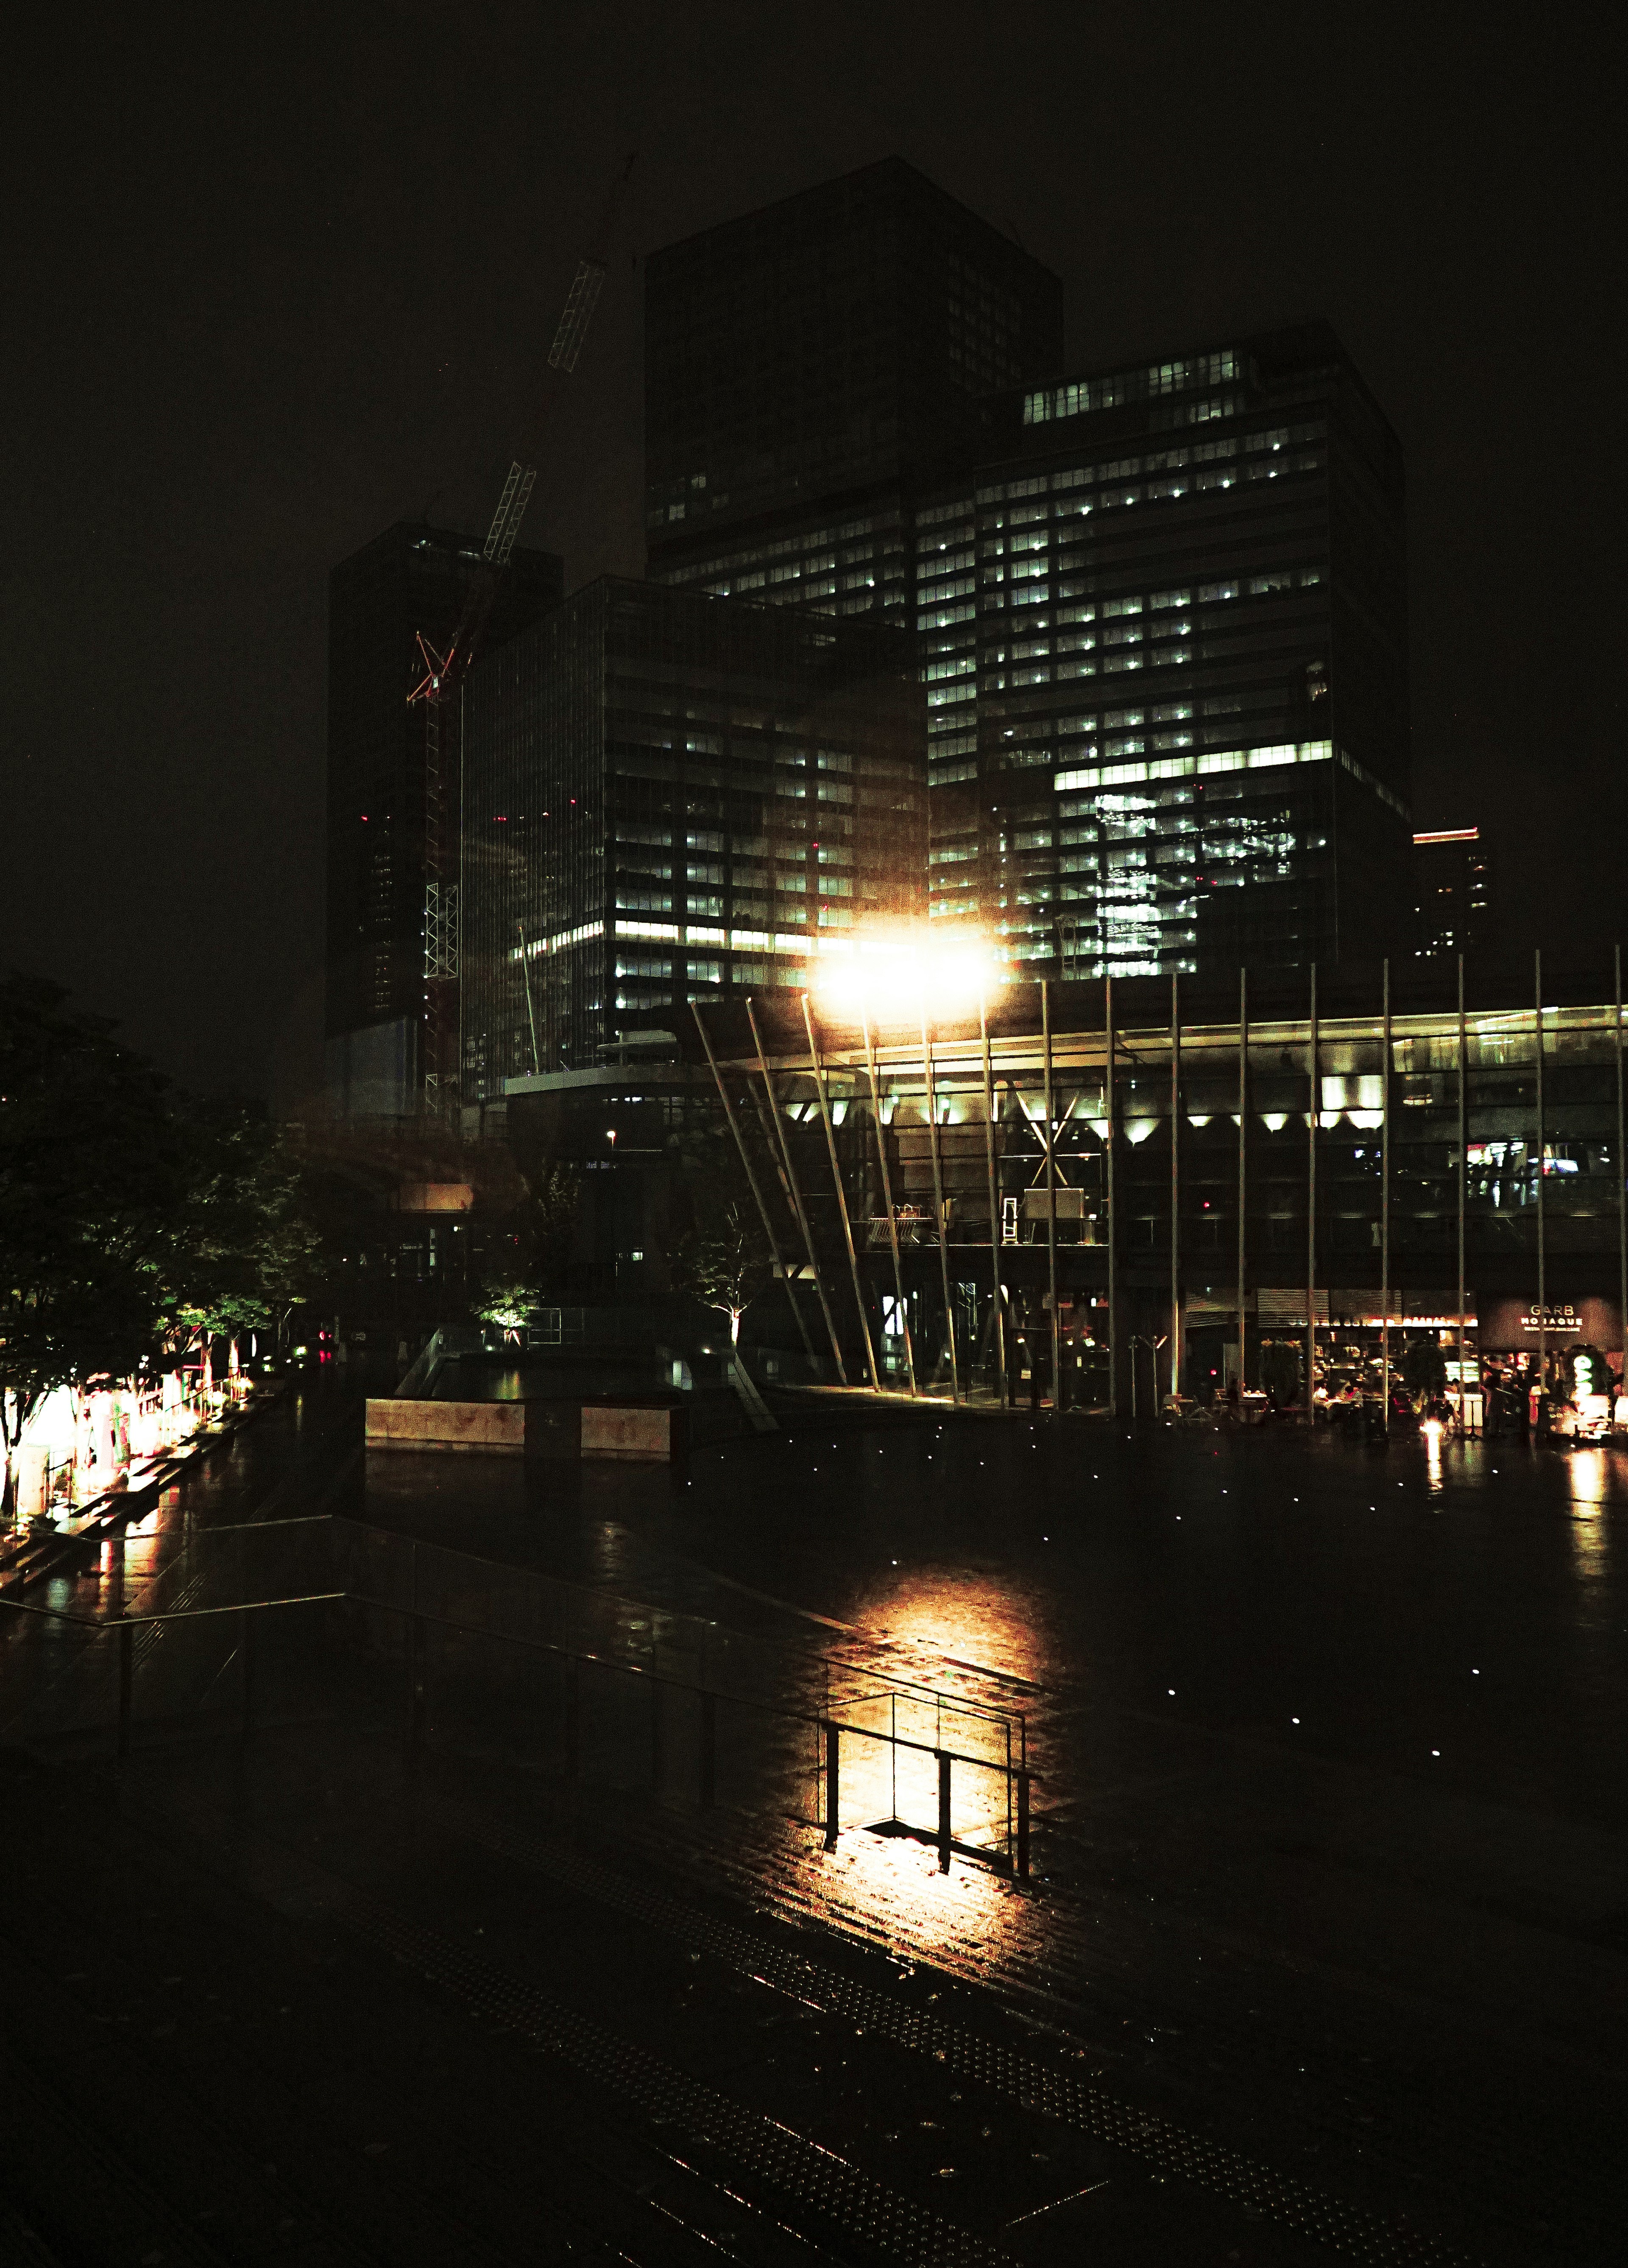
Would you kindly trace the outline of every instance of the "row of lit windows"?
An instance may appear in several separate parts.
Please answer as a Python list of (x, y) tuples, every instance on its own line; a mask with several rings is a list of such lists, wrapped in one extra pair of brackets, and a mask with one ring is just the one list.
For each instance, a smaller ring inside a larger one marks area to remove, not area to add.
[(1243, 357), (1231, 349), (1207, 355), (1188, 357), (1036, 391), (1025, 396), (1023, 412), (1025, 425), (1093, 412), (1133, 401), (1214, 387), (1243, 375)]

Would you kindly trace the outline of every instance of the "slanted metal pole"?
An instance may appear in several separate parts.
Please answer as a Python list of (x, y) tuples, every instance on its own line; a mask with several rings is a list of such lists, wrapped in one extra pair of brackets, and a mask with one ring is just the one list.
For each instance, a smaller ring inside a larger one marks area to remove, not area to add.
[(823, 1070), (815, 1037), (809, 994), (802, 994), (802, 1005), (816, 1087), (828, 1150), (869, 1377), (873, 1389), (880, 1390), (880, 1381), (839, 1160)]
[(728, 1124), (734, 1138), (775, 1264), (784, 1285), (794, 1318), (811, 1363), (817, 1359), (807, 1324), (796, 1299), (792, 1274), (785, 1264), (768, 1209), (702, 1019), (700, 1002), (692, 1002), (692, 1007), (715, 1079)]
[(1237, 1253), (1238, 1381), (1242, 1415), (1242, 1397), (1247, 1387), (1246, 1270), (1247, 1124), (1248, 1094), (1247, 1058), (1249, 1019), (1246, 970), (1240, 968), (1238, 1048)]
[(1049, 1010), (1049, 980), (1043, 978), (1040, 982), (1044, 1057), (1044, 1103), (1045, 1116), (1045, 1160), (1047, 1195), (1048, 1285), (1051, 1322), (1050, 1336), (1052, 1412), (1060, 1409), (1060, 1323), (1058, 1303), (1056, 1209), (1057, 1182), (1054, 1147), (1053, 1069), (1051, 1022)]
[(951, 1855), (951, 1785), (952, 1760), (949, 1754), (941, 1750), (937, 1754), (938, 1803), (938, 1822), (937, 1838), (940, 1872), (947, 1874), (950, 1870)]
[(1536, 1189), (1537, 1300), (1539, 1321), (1539, 1350), (1538, 1380), (1540, 1395), (1547, 1392), (1546, 1214), (1546, 1177), (1544, 1041), (1541, 948), (1535, 953), (1536, 1116), (1536, 1119), (1537, 1185)]
[(1621, 946), (1614, 946), (1614, 1029), (1617, 1101), (1616, 1177), (1619, 1227), (1619, 1323), (1622, 1357), (1621, 1391), (1628, 1395), (1628, 1181), (1624, 1170), (1625, 1110)]
[(1464, 1413), (1464, 1204), (1470, 1193), (1470, 1093), (1465, 1083), (1470, 1076), (1470, 1048), (1464, 1036), (1464, 954), (1458, 955), (1458, 1432), (1470, 1431)]
[(1308, 1297), (1306, 1395), (1305, 1416), (1309, 1429), (1314, 1422), (1316, 1324), (1317, 1158), (1317, 1136), (1320, 1108), (1318, 1057), (1317, 974), (1316, 963), (1311, 964), (1309, 1031), (1309, 1088), (1308, 1180)]
[(999, 1397), (1001, 1409), (1008, 1406), (1007, 1366), (1000, 1263), (1001, 1213), (995, 1148), (992, 1061), (988, 1030), (986, 998), (980, 992), (979, 1007), (986, 1108), (986, 1135), (995, 1351), (999, 1373)]
[(1105, 1029), (1104, 1089), (1107, 1132), (1105, 1138), (1105, 1171), (1109, 1236), (1108, 1248), (1110, 1382), (1109, 1406), (1111, 1419), (1117, 1419), (1118, 1405), (1118, 1320), (1117, 1265), (1117, 1204), (1116, 1173), (1117, 1122), (1116, 1112), (1116, 1046), (1111, 975), (1104, 976)]
[(1171, 973), (1170, 1042), (1171, 1061), (1170, 1114), (1171, 1135), (1170, 1203), (1170, 1390), (1173, 1398), (1179, 1397), (1182, 1371), (1183, 1322), (1180, 1283), (1180, 1061), (1181, 1037), (1178, 973)]
[(516, 924), (520, 940), (520, 958), (528, 1016), (534, 1075), (540, 1075), (540, 1063), (530, 975), (528, 952), (524, 922), (518, 919)]
[(936, 1109), (936, 1100), (928, 1027), (923, 1012), (921, 1027), (923, 1068), (929, 1134), (929, 1148), (933, 1181), (953, 1403), (960, 1403), (957, 1352), (948, 1258), (948, 1224), (943, 1192)]
[(746, 1004), (749, 1026), (758, 1054), (769, 1108), (769, 1121), (782, 1160), (786, 1190), (803, 1233), (809, 1264), (828, 1331), (840, 1384), (847, 1385), (846, 1373), (838, 1334), (818, 1265), (810, 1219), (803, 1198), (766, 1055), (756, 1020), (754, 1002), (749, 998)]
[(1390, 1103), (1392, 1069), (1392, 1035), (1390, 964), (1388, 956), (1382, 965), (1382, 1171), (1381, 1211), (1382, 1290), (1382, 1423), (1387, 1435), (1390, 1423)]
[(899, 1318), (904, 1338), (909, 1392), (913, 1398), (918, 1392), (906, 1300), (903, 1285), (901, 1256), (886, 1151), (886, 1136), (880, 1108), (876, 1062), (868, 1011), (861, 1012), (884, 1204), (886, 1212)]
[(1468, 1119), (1467, 1099), (1467, 1042), (1463, 954), (1457, 954), (1457, 1078), (1458, 1097), (1457, 1156), (1458, 1380), (1457, 1412), (1461, 1433), (1466, 1430), (1465, 1375), (1466, 1344), (1466, 1221)]

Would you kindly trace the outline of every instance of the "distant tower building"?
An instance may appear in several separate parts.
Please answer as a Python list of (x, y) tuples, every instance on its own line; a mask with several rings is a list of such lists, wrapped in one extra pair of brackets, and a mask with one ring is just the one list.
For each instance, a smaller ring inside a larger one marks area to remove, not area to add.
[(840, 938), (876, 916), (920, 917), (926, 913), (926, 712), (907, 635), (876, 620), (837, 623), (810, 613), (734, 603), (648, 584), (605, 578), (476, 664), (466, 688), (464, 880), (464, 1094), (469, 1101), (502, 1097), (505, 1077), (588, 1065), (598, 1052), (635, 1032), (680, 1033), (692, 1027), (690, 1007), (796, 983), (822, 938)]
[[(1055, 279), (895, 160), (656, 254), (649, 264), (648, 549), (656, 580), (846, 613), (877, 610), (910, 624), (928, 699), (932, 912), (941, 922), (975, 922), (1032, 975), (1164, 974), (1381, 955), (1408, 932), (1410, 782), (1403, 469), (1399, 444), (1328, 326), (1236, 339), (1127, 369), (1058, 379), (1060, 299)], [(907, 344), (937, 375), (898, 387), (898, 399), (933, 406), (890, 422), (886, 448), (864, 458), (862, 388), (900, 379)], [(999, 351), (972, 361), (961, 342), (974, 247), (989, 264), (979, 293), (1001, 299)], [(836, 293), (831, 278), (875, 275), (887, 288)], [(899, 212), (935, 216), (914, 234)]]
[[(424, 671), (416, 635), (444, 649), (458, 623), (481, 552), (479, 542), (423, 524), (398, 523), (334, 569), (329, 579), (326, 1083), (331, 1108), (342, 1114), (403, 1116), (416, 1112), (422, 1086), (425, 1007), (425, 716), (407, 696)], [(484, 637), (488, 649), (558, 602), (563, 592), (563, 563), (548, 552), (516, 550), (503, 578)], [(441, 723), (456, 747), (458, 712), (450, 703)]]
[(1419, 957), (1448, 956), (1483, 950), (1491, 941), (1491, 876), (1489, 854), (1476, 826), (1413, 834), (1417, 951)]

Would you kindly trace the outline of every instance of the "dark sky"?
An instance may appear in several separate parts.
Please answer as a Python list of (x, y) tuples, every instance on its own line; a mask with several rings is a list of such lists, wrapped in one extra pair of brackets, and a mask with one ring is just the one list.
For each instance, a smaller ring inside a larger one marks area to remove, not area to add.
[(649, 248), (894, 151), (1017, 237), (1066, 279), (1070, 363), (1098, 367), (1321, 313), (1338, 329), (1403, 438), (1409, 479), (1417, 825), (1480, 821), (1492, 832), (1510, 939), (1573, 948), (1628, 930), (1623, 902), (1621, 395), (1618, 129), (1619, 57), (1551, 11), (1512, 41), (1488, 11), (1027, 4), (997, 7), (650, 0), (583, 6), (334, 0), (326, 6), (74, 16), (60, 47), (9, 54), (5, 626), (11, 677), (0, 747), (0, 957), (56, 977), (188, 1082), (298, 1095), (315, 1060), (321, 928), (326, 576), (332, 563), (399, 516), (485, 527), (578, 255), (625, 152), (641, 151), (593, 336), (546, 451), (525, 538), (564, 551), (569, 583), (642, 567), (640, 255)]

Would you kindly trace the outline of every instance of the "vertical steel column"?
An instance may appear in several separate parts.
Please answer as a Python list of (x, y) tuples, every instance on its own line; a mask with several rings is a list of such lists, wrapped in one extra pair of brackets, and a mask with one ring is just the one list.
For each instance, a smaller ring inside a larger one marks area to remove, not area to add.
[(1058, 1302), (1056, 1222), (1055, 1202), (1057, 1189), (1054, 1146), (1053, 1072), (1049, 1000), (1049, 979), (1040, 979), (1044, 1062), (1044, 1105), (1045, 1115), (1045, 1159), (1048, 1216), (1048, 1285), (1049, 1289), (1052, 1404), (1053, 1414), (1060, 1408), (1060, 1323)]
[(1240, 968), (1238, 1046), (1237, 1270), (1238, 1379), (1240, 1400), (1247, 1387), (1246, 1266), (1247, 1195), (1248, 1026), (1247, 970)]
[(999, 1374), (999, 1399), (1002, 1410), (1008, 1404), (1006, 1351), (1000, 1265), (1001, 1211), (994, 1135), (993, 1069), (987, 1021), (987, 999), (980, 990), (979, 1012), (985, 1087), (986, 1158), (992, 1267), (992, 1294), (994, 1304), (994, 1340)]
[(867, 1010), (861, 1012), (884, 1201), (886, 1211), (898, 1312), (904, 1336), (909, 1392), (913, 1399), (918, 1392), (906, 1300), (903, 1285), (900, 1249), (885, 1146), (885, 1131), (881, 1114), (876, 1056)]
[(1457, 1412), (1461, 1433), (1465, 1428), (1467, 1143), (1468, 1138), (1467, 1085), (1467, 1044), (1463, 954), (1457, 955), (1457, 1075), (1458, 1096), (1457, 1226), (1458, 1307), (1458, 1383)]
[(1183, 1341), (1180, 1270), (1179, 1207), (1180, 1204), (1180, 1045), (1179, 974), (1171, 973), (1170, 1047), (1171, 1061), (1170, 1305), (1170, 1390), (1173, 1397), (1179, 1396), (1182, 1371)]
[(1628, 1180), (1624, 1174), (1624, 1076), (1621, 946), (1614, 946), (1614, 1033), (1617, 1087), (1617, 1187), (1619, 1227), (1619, 1320), (1622, 1359), (1621, 1391), (1628, 1395)]
[(746, 1002), (749, 1026), (759, 1057), (768, 1107), (773, 1141), (777, 1144), (782, 1160), (786, 1189), (795, 1217), (801, 1227), (809, 1263), (836, 1361), (840, 1382), (846, 1385), (846, 1371), (836, 1327), (818, 1261), (810, 1222), (801, 1191), (766, 1055), (756, 1020), (754, 1001), (749, 998)]
[(869, 1377), (873, 1389), (881, 1388), (846, 1197), (836, 1148), (824, 1076), (815, 1037), (809, 995), (804, 991), (801, 999), (817, 1093), (826, 1140)]
[(772, 1220), (703, 1020), (699, 1002), (691, 1005), (715, 1079), (728, 1124), (734, 1138), (755, 1201), (775, 1265), (784, 1285), (795, 1320), (811, 1363), (816, 1359), (812, 1341), (796, 1295), (792, 1274), (786, 1267), (773, 1226)]
[(923, 1011), (921, 1027), (924, 1083), (929, 1132), (929, 1149), (933, 1179), (953, 1404), (960, 1402), (958, 1363), (948, 1258), (948, 1223), (943, 1193), (937, 1120), (935, 1087), (928, 1023)]
[(1535, 953), (1536, 1110), (1536, 1119), (1537, 1182), (1536, 1195), (1537, 1298), (1539, 1320), (1538, 1379), (1540, 1393), (1547, 1390), (1547, 1365), (1545, 1114), (1544, 1106), (1544, 1049), (1541, 949)]
[(1111, 1420), (1118, 1418), (1118, 1322), (1117, 1261), (1116, 1107), (1116, 1049), (1111, 975), (1104, 976), (1105, 1050), (1104, 1069), (1106, 1188), (1109, 1233), (1108, 1250), (1110, 1380), (1109, 1407)]
[(828, 1851), (836, 1849), (840, 1827), (840, 1727), (829, 1719), (825, 1725), (825, 1812), (824, 1847)]
[(1308, 1314), (1307, 1334), (1306, 1420), (1309, 1428), (1314, 1419), (1316, 1322), (1317, 1163), (1317, 1137), (1320, 1111), (1318, 1045), (1317, 971), (1316, 962), (1311, 963), (1309, 1030), (1309, 1114), (1308, 1210)]
[(1390, 1410), (1390, 1099), (1392, 1071), (1392, 1039), (1390, 963), (1388, 956), (1382, 962), (1382, 1174), (1381, 1206), (1382, 1293), (1382, 1424), (1388, 1435)]
[(1458, 1431), (1464, 1432), (1464, 1204), (1470, 1193), (1470, 1088), (1466, 1088), (1470, 1072), (1470, 1047), (1464, 1035), (1464, 954), (1458, 955)]

